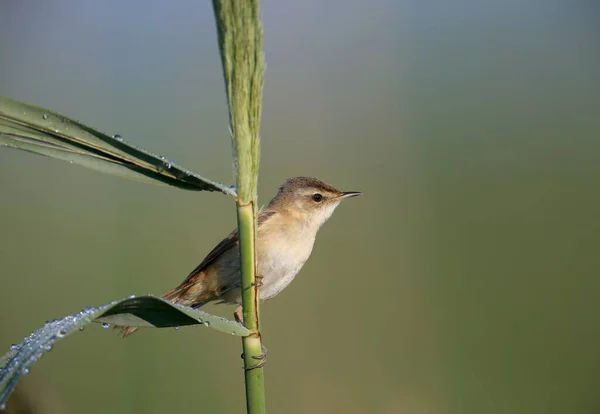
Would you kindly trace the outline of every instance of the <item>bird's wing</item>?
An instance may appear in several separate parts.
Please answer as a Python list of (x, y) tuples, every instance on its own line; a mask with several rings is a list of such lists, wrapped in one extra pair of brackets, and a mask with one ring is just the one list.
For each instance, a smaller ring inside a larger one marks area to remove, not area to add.
[[(216, 246), (204, 259), (187, 277), (182, 284), (183, 285), (195, 276), (201, 272), (218, 258), (223, 253), (231, 248), (233, 248), (238, 244), (239, 238), (237, 229), (235, 229)], [(260, 210), (257, 222), (259, 226), (271, 217), (277, 213), (269, 210)]]
[(222, 253), (237, 245), (239, 238), (237, 229), (235, 229), (217, 245), (191, 273), (190, 273), (182, 284), (182, 285), (186, 283), (195, 276), (216, 260)]

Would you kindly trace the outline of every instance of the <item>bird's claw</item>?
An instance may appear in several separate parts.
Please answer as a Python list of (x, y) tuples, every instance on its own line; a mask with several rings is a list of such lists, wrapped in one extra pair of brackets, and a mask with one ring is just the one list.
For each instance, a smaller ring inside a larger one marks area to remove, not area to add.
[[(261, 353), (260, 355), (252, 356), (252, 359), (260, 360), (257, 363), (245, 368), (246, 372), (254, 369), (263, 367), (266, 363), (268, 359), (268, 352), (267, 348), (263, 345), (261, 343)], [(244, 354), (242, 354), (241, 357), (244, 358)]]
[(259, 287), (263, 286), (263, 281), (262, 283), (263, 276), (257, 275), (255, 275), (255, 281), (251, 283), (250, 287), (255, 287), (253, 286)]

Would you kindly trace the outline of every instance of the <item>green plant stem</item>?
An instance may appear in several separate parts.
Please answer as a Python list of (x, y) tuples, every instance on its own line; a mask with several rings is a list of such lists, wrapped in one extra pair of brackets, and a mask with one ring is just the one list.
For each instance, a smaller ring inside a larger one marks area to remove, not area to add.
[(244, 324), (252, 333), (243, 339), (247, 410), (249, 414), (265, 414), (264, 372), (262, 367), (251, 368), (261, 361), (256, 358), (263, 354), (259, 326), (259, 295), (256, 279), (256, 258), (255, 254), (257, 183), (259, 163), (259, 131), (261, 112), (264, 66), (262, 46), (262, 27), (259, 10), (259, 0), (213, 0), (216, 21), (219, 46), (225, 81), (233, 146), (237, 193), (237, 210), (242, 283), (243, 319)]
[(255, 221), (253, 204), (242, 205), (237, 205), (239, 239), (241, 255), (242, 291), (244, 326), (253, 332), (248, 336), (242, 338), (244, 358), (246, 393), (247, 412), (252, 414), (265, 412), (264, 371), (262, 367), (252, 369), (248, 369), (260, 361), (255, 358), (262, 354), (262, 347), (259, 326), (259, 293), (255, 283), (255, 236), (254, 225)]

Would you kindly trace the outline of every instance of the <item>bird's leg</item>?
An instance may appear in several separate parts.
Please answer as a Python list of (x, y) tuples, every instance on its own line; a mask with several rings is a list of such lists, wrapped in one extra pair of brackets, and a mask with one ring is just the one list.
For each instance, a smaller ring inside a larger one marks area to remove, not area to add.
[[(247, 371), (258, 368), (263, 367), (267, 361), (268, 357), (268, 351), (266, 347), (261, 343), (261, 354), (251, 357), (259, 361), (257, 363), (245, 369)], [(243, 309), (241, 305), (234, 311), (234, 318), (238, 323), (243, 324)], [(245, 355), (242, 353), (240, 358), (244, 359)]]
[[(234, 314), (235, 321), (243, 325), (243, 308), (241, 304), (235, 311)], [(255, 275), (256, 282), (252, 282), (252, 283), (250, 287), (255, 287), (253, 286), (259, 287), (263, 285), (262, 281), (263, 277), (258, 275)], [(236, 285), (240, 287), (240, 284)]]
[[(247, 371), (262, 367), (264, 366), (268, 359), (268, 351), (266, 347), (261, 343), (261, 354), (251, 357), (254, 359), (258, 360), (259, 362), (244, 369)], [(243, 310), (242, 306), (239, 306), (234, 313), (234, 318), (238, 323), (243, 324)], [(263, 285), (262, 278), (264, 277), (257, 274), (255, 276), (255, 280), (250, 287), (256, 286), (257, 288)], [(244, 359), (244, 354), (241, 354), (241, 358)]]

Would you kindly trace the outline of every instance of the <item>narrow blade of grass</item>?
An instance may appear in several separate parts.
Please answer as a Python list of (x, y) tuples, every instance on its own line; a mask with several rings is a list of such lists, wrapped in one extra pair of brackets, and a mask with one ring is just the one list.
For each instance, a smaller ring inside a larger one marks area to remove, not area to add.
[(44, 353), (50, 351), (56, 342), (65, 338), (81, 330), (92, 322), (100, 322), (114, 326), (161, 327), (175, 327), (191, 325), (203, 325), (231, 335), (240, 336), (247, 336), (251, 332), (240, 324), (200, 310), (172, 303), (162, 298), (151, 296), (131, 297), (96, 307), (89, 307), (77, 313), (47, 323), (41, 328), (35, 331), (18, 344), (12, 345), (10, 351), (0, 359), (0, 405), (5, 404), (21, 376), (29, 372), (30, 366), (42, 357)]
[(187, 190), (198, 191), (219, 191), (236, 197), (236, 192), (231, 188), (203, 177), (184, 168), (165, 158), (133, 145), (118, 135), (108, 135), (58, 113), (0, 96), (0, 146), (15, 148), (84, 166), (102, 172), (147, 183), (168, 185)]

